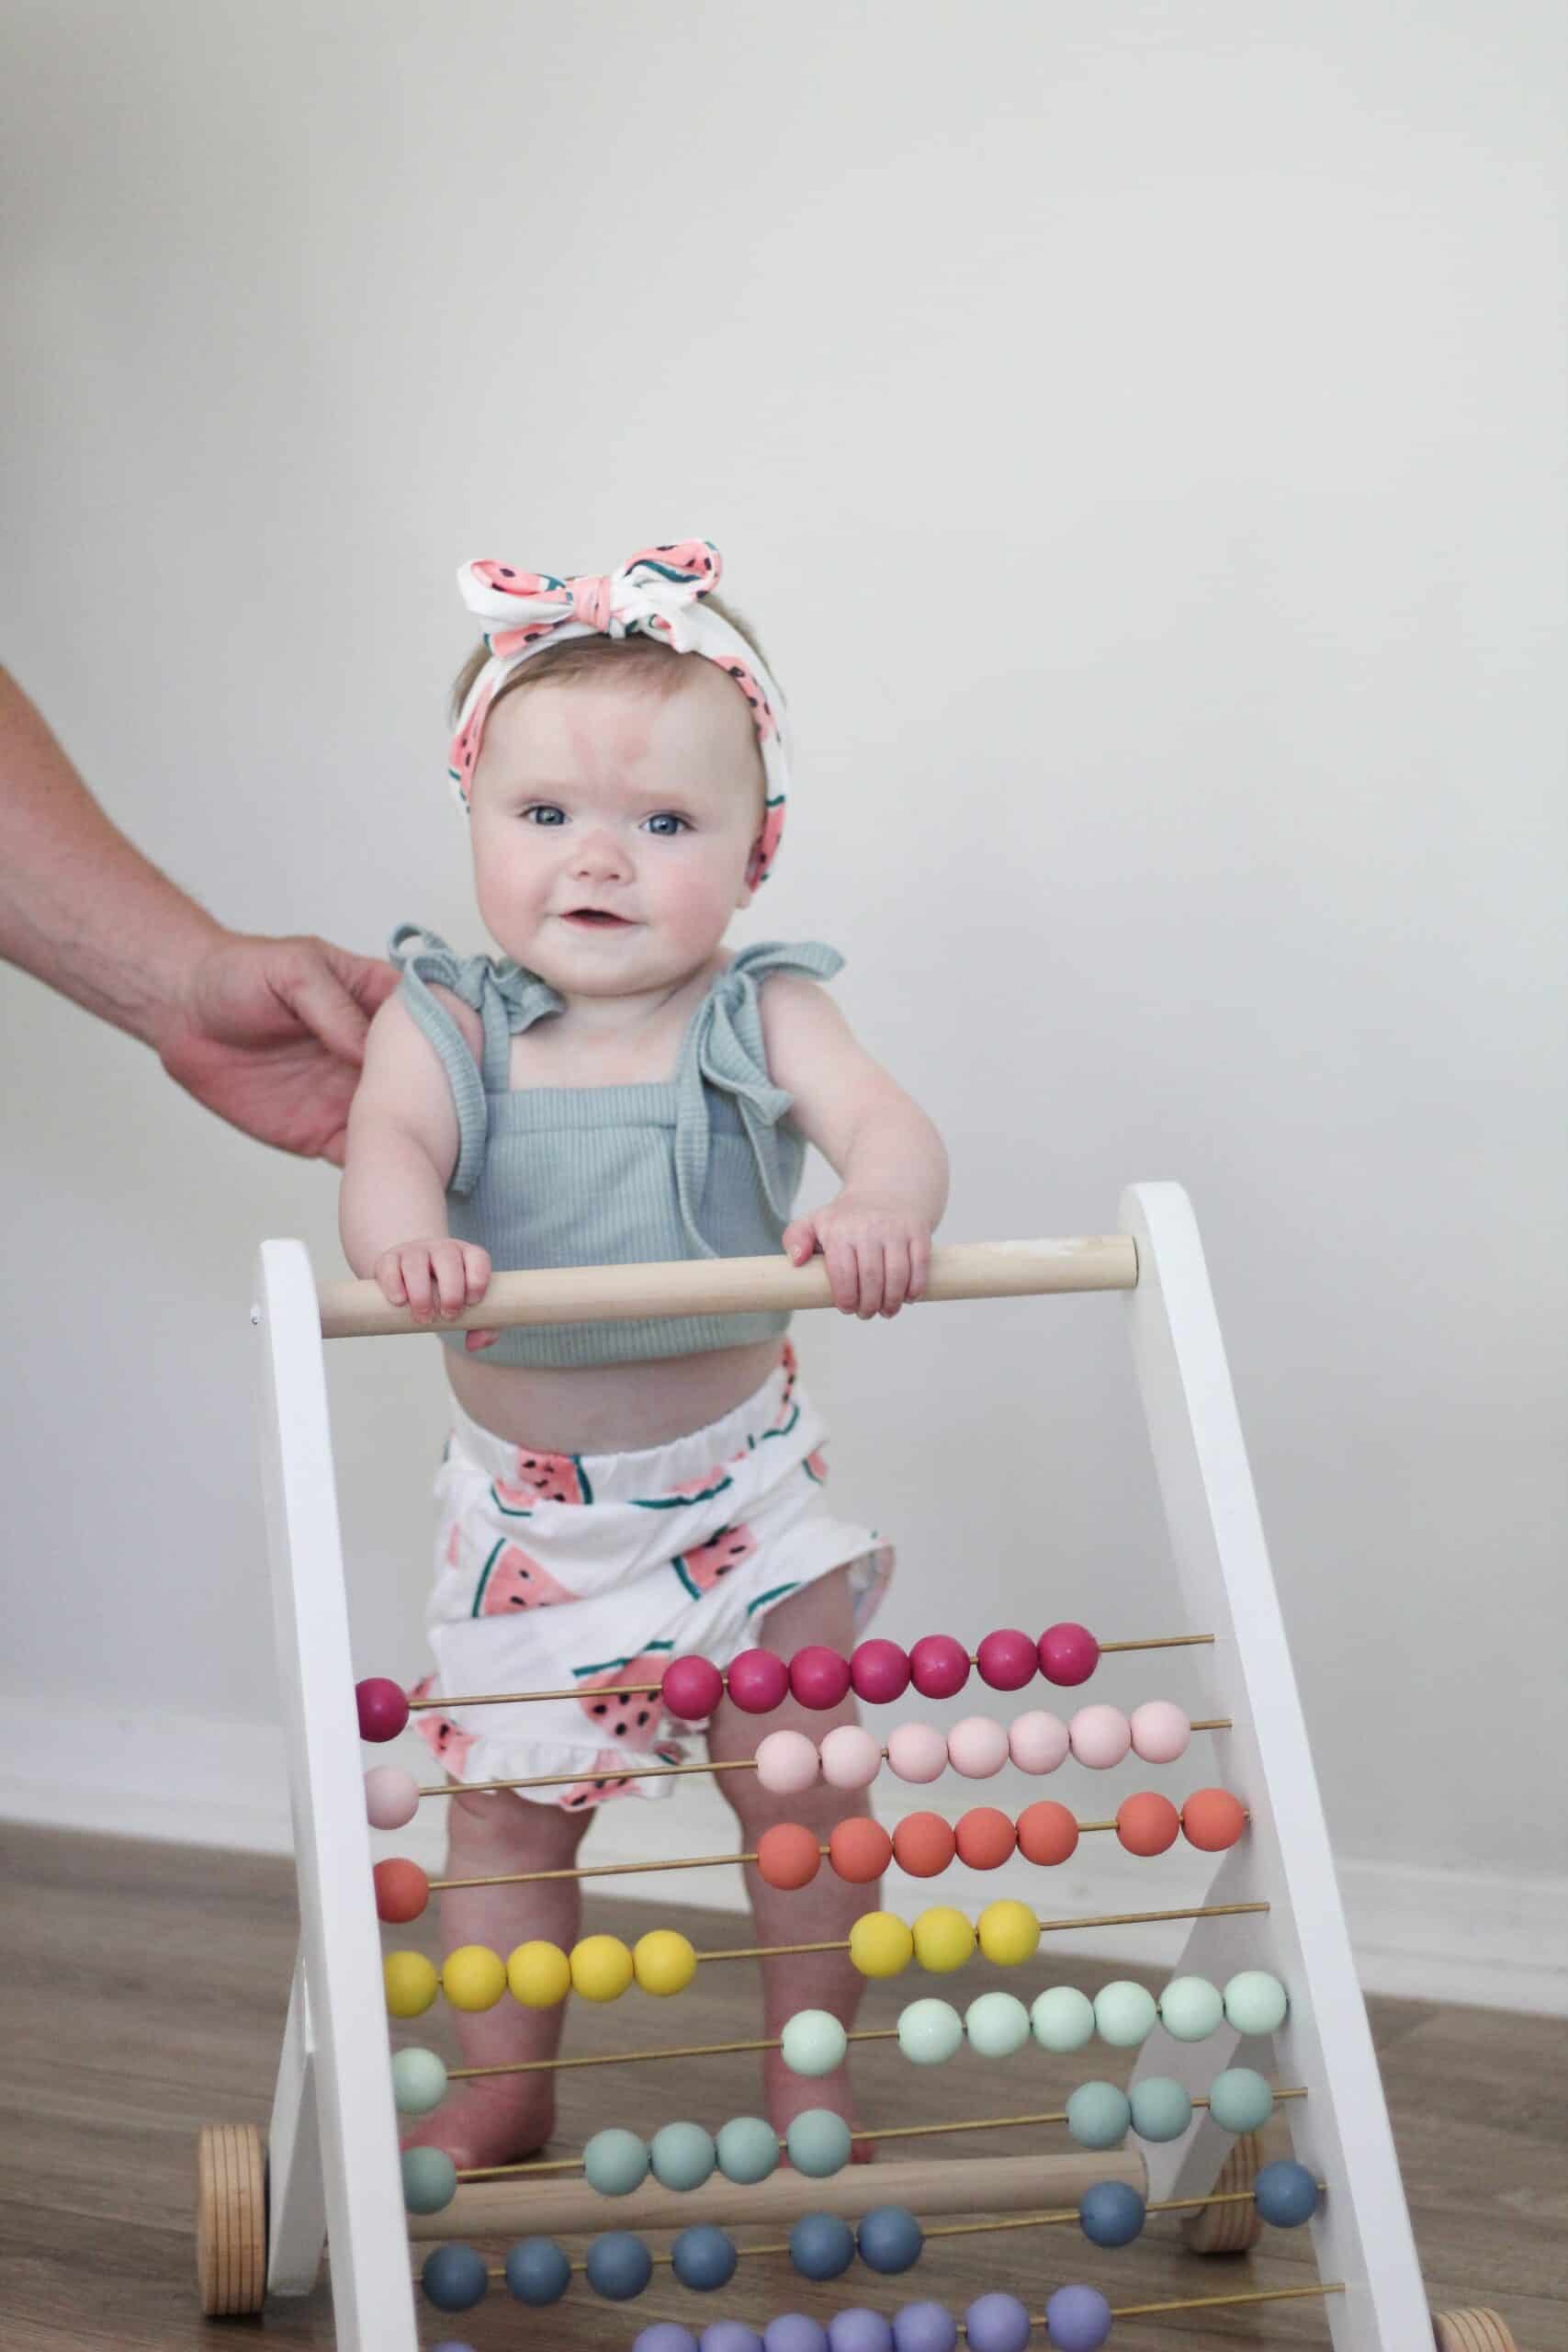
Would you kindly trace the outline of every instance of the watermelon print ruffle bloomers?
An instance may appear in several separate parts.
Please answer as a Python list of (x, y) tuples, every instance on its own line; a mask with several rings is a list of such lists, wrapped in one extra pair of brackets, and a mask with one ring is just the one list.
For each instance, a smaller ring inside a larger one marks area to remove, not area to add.
[(741, 1650), (765, 1642), (765, 1612), (803, 1586), (849, 1564), (857, 1629), (870, 1621), (891, 1576), (895, 1555), (870, 1528), (834, 1516), (826, 1498), (825, 1425), (799, 1385), (794, 1355), (786, 1341), (779, 1367), (750, 1399), (716, 1423), (663, 1446), (619, 1454), (566, 1456), (523, 1450), (475, 1423), (453, 1403), (454, 1430), (434, 1486), (439, 1515), (435, 1579), (426, 1620), (436, 1668), (410, 1696), (543, 1689), (578, 1691), (574, 1699), (418, 1713), (413, 1721), (448, 1774), (466, 1782), (570, 1771), (572, 1783), (521, 1793), (577, 1811), (615, 1796), (668, 1796), (672, 1781), (617, 1780), (629, 1764), (687, 1760), (688, 1749), (653, 1692), (626, 1696), (625, 1685), (656, 1683), (672, 1655), (699, 1652), (723, 1668)]

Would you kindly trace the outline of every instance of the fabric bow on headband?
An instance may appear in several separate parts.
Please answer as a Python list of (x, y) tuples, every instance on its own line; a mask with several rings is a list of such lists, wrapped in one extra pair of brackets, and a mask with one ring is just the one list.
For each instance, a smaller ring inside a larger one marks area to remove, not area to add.
[(735, 681), (750, 705), (765, 772), (765, 818), (746, 878), (752, 888), (767, 876), (783, 831), (788, 778), (779, 690), (755, 651), (725, 618), (702, 602), (722, 575), (722, 557), (710, 541), (690, 540), (642, 549), (614, 573), (563, 578), (521, 571), (495, 560), (473, 560), (459, 567), (457, 580), (464, 603), (482, 622), (490, 656), (465, 698), (449, 753), (448, 775), (466, 808), (487, 716), (500, 688), (519, 666), (547, 644), (598, 633), (615, 640), (644, 633), (682, 654), (696, 653), (711, 661)]

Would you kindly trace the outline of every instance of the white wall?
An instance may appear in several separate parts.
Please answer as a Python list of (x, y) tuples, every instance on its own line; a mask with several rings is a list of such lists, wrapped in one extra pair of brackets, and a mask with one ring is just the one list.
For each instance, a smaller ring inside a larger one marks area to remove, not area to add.
[[(1561, 906), (1564, 595), (1563, 17), (1551, 6), (1276, 6), (848, 8), (239, 7), (166, 0), (150, 13), (37, 0), (12, 13), (0, 198), (8, 225), (6, 654), (127, 830), (230, 922), (377, 944), (405, 916), (479, 944), (443, 770), (443, 688), (469, 640), (451, 574), (465, 555), (601, 569), (652, 537), (712, 536), (792, 697), (803, 754), (780, 872), (737, 935), (823, 935), (849, 950), (841, 1000), (952, 1140), (951, 1238), (1102, 1227), (1127, 1177), (1179, 1177), (1204, 1227), (1336, 1837), (1353, 1870), (1451, 1873), (1457, 1917), (1486, 1874), (1521, 1954), (1560, 1898), (1562, 1459), (1561, 1012), (1549, 933)], [(274, 1713), (243, 1314), (254, 1241), (297, 1231), (335, 1266), (333, 1178), (261, 1152), (189, 1105), (140, 1049), (6, 974), (4, 1310), (14, 1340), (1, 1438), (10, 1558), (0, 1796), (14, 1810), (227, 1834), (277, 1821), (276, 1781), (240, 1761)], [(1081, 1614), (1109, 1634), (1164, 1627), (1169, 1587), (1115, 1305), (937, 1309), (870, 1332), (818, 1317), (802, 1334), (849, 1499), (902, 1539), (892, 1634)], [(332, 1364), (363, 1671), (416, 1660), (440, 1375), (430, 1350), (385, 1341)]]

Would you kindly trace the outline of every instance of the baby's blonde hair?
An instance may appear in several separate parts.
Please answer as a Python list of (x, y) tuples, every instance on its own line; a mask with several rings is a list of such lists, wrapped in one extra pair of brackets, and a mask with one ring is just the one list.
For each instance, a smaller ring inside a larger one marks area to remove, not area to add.
[[(619, 677), (625, 684), (651, 687), (663, 695), (672, 692), (682, 677), (682, 663), (689, 658), (656, 639), (638, 632), (618, 639), (597, 634), (547, 645), (516, 668), (503, 683), (491, 704), (491, 713), (509, 695), (547, 683), (569, 684), (588, 676), (607, 684)], [(705, 607), (716, 612), (734, 628), (765, 669), (770, 666), (754, 631), (732, 605), (711, 592), (702, 599)], [(491, 654), (482, 641), (468, 657), (452, 686), (451, 708), (454, 720), (457, 719), (469, 692)]]

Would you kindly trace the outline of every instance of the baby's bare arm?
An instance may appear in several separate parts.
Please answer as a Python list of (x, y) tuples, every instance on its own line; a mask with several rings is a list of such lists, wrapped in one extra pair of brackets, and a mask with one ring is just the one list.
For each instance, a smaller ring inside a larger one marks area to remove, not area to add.
[(460, 1148), (457, 1114), (439, 1058), (400, 1002), (393, 998), (381, 1009), (371, 1024), (362, 1079), (351, 1110), (340, 1199), (340, 1232), (346, 1257), (357, 1274), (373, 1274), (391, 1305), (409, 1305), (419, 1321), (453, 1314), (483, 1295), (491, 1271), (485, 1251), (449, 1238), (446, 1194)]
[(799, 1263), (819, 1246), (825, 1258), (836, 1305), (863, 1316), (896, 1313), (903, 1301), (920, 1297), (929, 1268), (930, 1239), (946, 1206), (949, 1164), (941, 1136), (925, 1113), (858, 1043), (831, 998), (812, 980), (783, 973), (767, 981), (760, 998), (770, 1075), (795, 1098), (790, 1118), (840, 1175), (842, 1190), (832, 1203), (793, 1222), (783, 1238), (786, 1250)]

